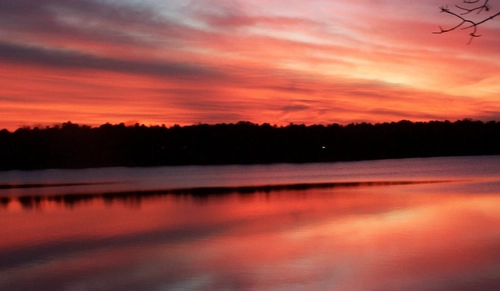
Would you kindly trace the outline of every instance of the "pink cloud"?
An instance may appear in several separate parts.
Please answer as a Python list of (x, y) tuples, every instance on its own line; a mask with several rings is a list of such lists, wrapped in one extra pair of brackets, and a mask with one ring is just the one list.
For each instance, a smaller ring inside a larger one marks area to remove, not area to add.
[[(24, 123), (31, 124), (78, 119), (80, 123), (116, 122), (139, 119), (149, 123), (237, 122), (236, 118), (260, 122), (280, 123), (299, 122), (311, 123), (326, 122), (390, 121), (397, 119), (463, 118), (470, 117), (484, 118), (499, 110), (493, 103), (482, 102), (492, 107), (479, 109), (478, 103), (493, 99), (495, 89), (491, 82), (497, 78), (500, 64), (495, 61), (498, 29), (493, 25), (483, 27), (484, 36), (468, 47), (466, 37), (459, 33), (440, 35), (431, 34), (443, 19), (434, 0), (410, 4), (393, 1), (373, 1), (361, 0), (349, 3), (284, 1), (247, 3), (231, 1), (220, 2), (193, 1), (190, 6), (171, 6), (175, 13), (150, 6), (132, 6), (94, 2), (82, 9), (77, 8), (88, 1), (24, 1), (5, 6), (1, 12), (7, 23), (0, 35), (0, 60), (5, 68), (1, 74), (10, 80), (0, 91), (0, 102), (3, 106), (3, 126), (11, 129)], [(117, 100), (117, 110), (107, 110), (108, 100)], [(453, 100), (454, 107), (451, 111), (442, 109), (449, 100)], [(53, 77), (43, 83), (45, 74)], [(85, 102), (86, 98), (95, 98), (95, 102)], [(42, 103), (55, 105), (49, 109)], [(457, 92), (468, 92), (464, 97)]]

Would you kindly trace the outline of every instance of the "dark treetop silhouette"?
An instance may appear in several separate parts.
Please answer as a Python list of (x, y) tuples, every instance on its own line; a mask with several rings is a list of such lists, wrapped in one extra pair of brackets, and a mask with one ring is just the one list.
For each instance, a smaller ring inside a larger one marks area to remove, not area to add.
[(500, 11), (487, 17), (481, 17), (477, 18), (473, 17), (474, 14), (478, 15), (484, 12), (488, 13), (492, 8), (489, 3), (489, 0), (464, 0), (462, 5), (456, 5), (454, 10), (450, 9), (447, 5), (440, 7), (441, 12), (451, 15), (458, 19), (458, 24), (454, 26), (446, 29), (440, 26), (440, 31), (434, 32), (436, 34), (440, 34), (449, 32), (458, 29), (471, 29), (469, 44), (473, 38), (481, 36), (477, 34), (478, 25), (479, 26), (488, 21), (500, 15)]
[(466, 119), (454, 122), (445, 121), (419, 122), (402, 121), (394, 123), (369, 124), (365, 123), (342, 126), (337, 124), (308, 126), (292, 124), (285, 127), (272, 126), (268, 124), (259, 125), (248, 122), (210, 125), (204, 124), (181, 127), (177, 125), (169, 128), (162, 126), (147, 127), (143, 125), (130, 126), (105, 124), (97, 128), (82, 126), (69, 122), (58, 126), (42, 128), (21, 128), (12, 133), (6, 130), (0, 131), (0, 170), (20, 169), (73, 168), (124, 166), (196, 165), (213, 164), (290, 163), (344, 161), (393, 158), (500, 154), (500, 122), (491, 121), (486, 123)]

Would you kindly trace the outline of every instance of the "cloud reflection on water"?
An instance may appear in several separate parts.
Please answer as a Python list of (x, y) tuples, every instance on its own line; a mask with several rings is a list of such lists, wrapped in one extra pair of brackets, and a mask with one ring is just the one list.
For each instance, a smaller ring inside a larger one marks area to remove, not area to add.
[(62, 290), (193, 290), (197, 289), (212, 290), (400, 290), (498, 290), (500, 284), (500, 195), (496, 194), (454, 193), (446, 190), (456, 188), (456, 183), (413, 184), (372, 187), (349, 187), (290, 189), (241, 195), (236, 192), (202, 203), (194, 196), (159, 195), (142, 200), (141, 207), (132, 207), (128, 204), (110, 204), (99, 198), (71, 209), (49, 201), (38, 211), (12, 211), (13, 204), (0, 214), (3, 237), (0, 246), (0, 287), (6, 290), (41, 289)]

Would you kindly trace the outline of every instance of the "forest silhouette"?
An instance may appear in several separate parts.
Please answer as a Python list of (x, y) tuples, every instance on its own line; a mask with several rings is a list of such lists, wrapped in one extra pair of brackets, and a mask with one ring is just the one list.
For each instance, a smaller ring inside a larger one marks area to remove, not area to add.
[(483, 155), (493, 155), (500, 154), (500, 122), (485, 122), (465, 119), (454, 122), (446, 121), (412, 122), (404, 120), (399, 122), (372, 124), (364, 123), (344, 125), (335, 124), (327, 125), (304, 125), (292, 124), (285, 126), (260, 125), (249, 122), (240, 122), (233, 124), (199, 124), (183, 127), (176, 125), (172, 127), (136, 125), (132, 126), (104, 124), (98, 127), (82, 126), (69, 122), (50, 127), (21, 128), (13, 132), (4, 129), (0, 131), (0, 170), (27, 169), (110, 167), (114, 166), (141, 167), (170, 165), (249, 164), (326, 162), (421, 157)]

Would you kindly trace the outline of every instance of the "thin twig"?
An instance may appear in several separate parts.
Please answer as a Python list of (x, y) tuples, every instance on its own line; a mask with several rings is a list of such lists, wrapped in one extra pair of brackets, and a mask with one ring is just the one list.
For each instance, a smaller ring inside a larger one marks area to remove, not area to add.
[(445, 29), (440, 26), (440, 31), (434, 32), (432, 34), (441, 34), (453, 31), (460, 28), (462, 30), (468, 29), (472, 29), (472, 30), (468, 44), (472, 42), (473, 38), (480, 37), (477, 33), (478, 26), (500, 15), (500, 12), (493, 15), (480, 21), (475, 21), (464, 16), (476, 11), (478, 15), (479, 14), (484, 11), (489, 12), (491, 8), (489, 4), (489, 0), (464, 0), (464, 3), (468, 5), (482, 3), (482, 4), (474, 6), (469, 8), (456, 5), (454, 6), (463, 12), (459, 14), (453, 11), (446, 6), (440, 6), (440, 12), (452, 15), (459, 20), (459, 23), (451, 28)]

